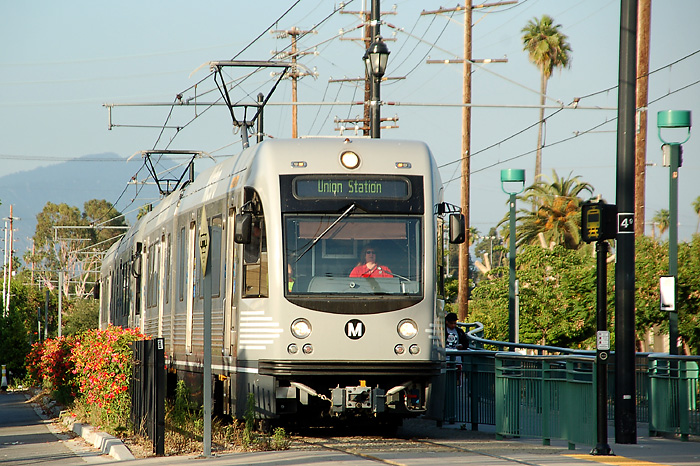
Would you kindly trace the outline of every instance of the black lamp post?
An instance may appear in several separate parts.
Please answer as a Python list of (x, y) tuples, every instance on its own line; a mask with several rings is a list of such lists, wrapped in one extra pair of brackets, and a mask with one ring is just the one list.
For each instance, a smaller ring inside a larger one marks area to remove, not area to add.
[[(669, 217), (669, 276), (673, 277), (672, 305), (665, 308), (669, 311), (669, 354), (674, 355), (678, 354), (677, 344), (678, 336), (678, 313), (675, 305), (676, 299), (676, 286), (678, 271), (678, 222), (677, 218), (678, 206), (678, 182), (679, 168), (682, 164), (682, 145), (690, 138), (691, 118), (691, 111), (666, 110), (657, 113), (657, 123), (659, 139), (664, 143), (662, 149), (664, 156), (664, 166), (670, 166)], [(662, 129), (687, 129), (687, 135), (682, 142), (668, 142), (661, 136)]]
[(501, 183), (503, 192), (509, 195), (510, 214), (509, 219), (510, 228), (509, 239), (509, 263), (510, 267), (509, 272), (509, 342), (514, 343), (519, 342), (516, 306), (516, 275), (515, 271), (516, 245), (516, 195), (520, 193), (524, 190), (525, 178), (525, 170), (521, 169), (503, 169), (501, 172)]
[(370, 134), (371, 138), (380, 138), (380, 85), (381, 79), (385, 73), (388, 59), (390, 52), (387, 46), (382, 39), (381, 36), (377, 36), (366, 51), (363, 57), (366, 66), (367, 76), (371, 77), (370, 99)]

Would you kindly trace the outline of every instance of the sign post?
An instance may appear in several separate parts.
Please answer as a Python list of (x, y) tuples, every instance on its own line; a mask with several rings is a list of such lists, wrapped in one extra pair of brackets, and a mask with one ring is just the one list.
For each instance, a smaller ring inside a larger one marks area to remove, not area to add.
[(212, 305), (211, 300), (212, 290), (211, 275), (211, 264), (208, 258), (210, 239), (209, 227), (205, 207), (202, 207), (202, 211), (199, 229), (199, 243), (203, 280), (203, 310), (204, 330), (203, 340), (204, 344), (203, 353), (203, 414), (204, 418), (203, 447), (203, 457), (211, 457), (211, 449), (212, 437), (211, 433), (212, 413), (212, 372), (211, 368), (212, 360), (211, 326), (211, 309)]

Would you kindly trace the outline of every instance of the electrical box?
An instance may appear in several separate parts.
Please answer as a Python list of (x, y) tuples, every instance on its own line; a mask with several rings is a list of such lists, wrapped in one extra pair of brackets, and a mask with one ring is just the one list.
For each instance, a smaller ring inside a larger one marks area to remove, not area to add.
[(617, 234), (617, 224), (616, 220), (617, 214), (617, 206), (613, 204), (607, 204), (600, 202), (595, 202), (587, 201), (582, 205), (581, 220), (581, 225), (582, 239), (587, 243), (615, 238)]

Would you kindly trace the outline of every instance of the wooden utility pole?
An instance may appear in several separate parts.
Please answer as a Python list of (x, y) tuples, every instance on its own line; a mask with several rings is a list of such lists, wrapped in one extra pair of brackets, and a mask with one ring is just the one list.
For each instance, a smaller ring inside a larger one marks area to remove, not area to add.
[(464, 10), (465, 14), (464, 21), (464, 29), (463, 58), (459, 60), (451, 60), (452, 63), (461, 62), (463, 66), (462, 106), (461, 174), (461, 202), (462, 212), (465, 216), (466, 238), (465, 242), (460, 244), (458, 274), (458, 317), (460, 321), (466, 321), (468, 315), (469, 273), (470, 218), (469, 214), (470, 192), (470, 143), (471, 121), (471, 63), (476, 62), (484, 62), (488, 60), (473, 60), (472, 55), (472, 8), (483, 8), (517, 3), (516, 1), (502, 2), (487, 4), (481, 4), (473, 7), (470, 0), (468, 4), (448, 9), (441, 8), (434, 11), (423, 11), (420, 15), (435, 14)]
[[(341, 9), (340, 14), (350, 14), (358, 16), (363, 24), (363, 35), (362, 39), (341, 37), (340, 41), (344, 40), (362, 41), (364, 45), (364, 50), (367, 50), (376, 36), (379, 35), (380, 19), (382, 15), (395, 15), (396, 11), (387, 11), (383, 12), (379, 11), (379, 5), (375, 4), (375, 8), (377, 17), (376, 21), (371, 20), (372, 10), (350, 11)], [(335, 123), (340, 124), (349, 123), (357, 125), (359, 123), (363, 124), (360, 128), (364, 136), (370, 136), (370, 117), (371, 85), (373, 77), (364, 66), (364, 97), (363, 118), (336, 119)], [(352, 82), (361, 80), (363, 78), (347, 78), (343, 79), (330, 79), (329, 82)], [(392, 118), (380, 118), (380, 122), (394, 122), (398, 121), (398, 117)], [(406, 77), (389, 77), (383, 76), (380, 81), (402, 79)], [(399, 126), (394, 125), (381, 127), (383, 129), (396, 128)], [(395, 41), (395, 38), (385, 38), (385, 42)]]
[(651, 0), (638, 0), (637, 39), (637, 59), (636, 102), (638, 130), (636, 134), (635, 149), (635, 237), (645, 236), (645, 188), (647, 131), (648, 109), (648, 81), (651, 10)]
[[(297, 44), (298, 36), (314, 32), (301, 30), (296, 27), (286, 30), (274, 30), (270, 32), (277, 35), (278, 38), (291, 37), (291, 51), (284, 55), (291, 57), (292, 67), (287, 71), (287, 75), (292, 81), (292, 138), (298, 138), (298, 119), (297, 92), (298, 87), (297, 82), (301, 77), (309, 75), (310, 73), (300, 71), (297, 65), (297, 57), (315, 53), (310, 51), (299, 52)], [(280, 52), (275, 52), (275, 55), (279, 56)]]

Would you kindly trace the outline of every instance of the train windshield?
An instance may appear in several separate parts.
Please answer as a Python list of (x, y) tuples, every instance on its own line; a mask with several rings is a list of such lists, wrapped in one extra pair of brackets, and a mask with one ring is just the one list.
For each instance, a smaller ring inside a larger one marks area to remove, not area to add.
[(286, 292), (288, 296), (339, 295), (383, 295), (418, 296), (422, 294), (422, 223), (419, 217), (363, 215), (354, 213), (350, 215), (328, 215), (286, 214), (285, 219), (285, 252), (288, 281)]

